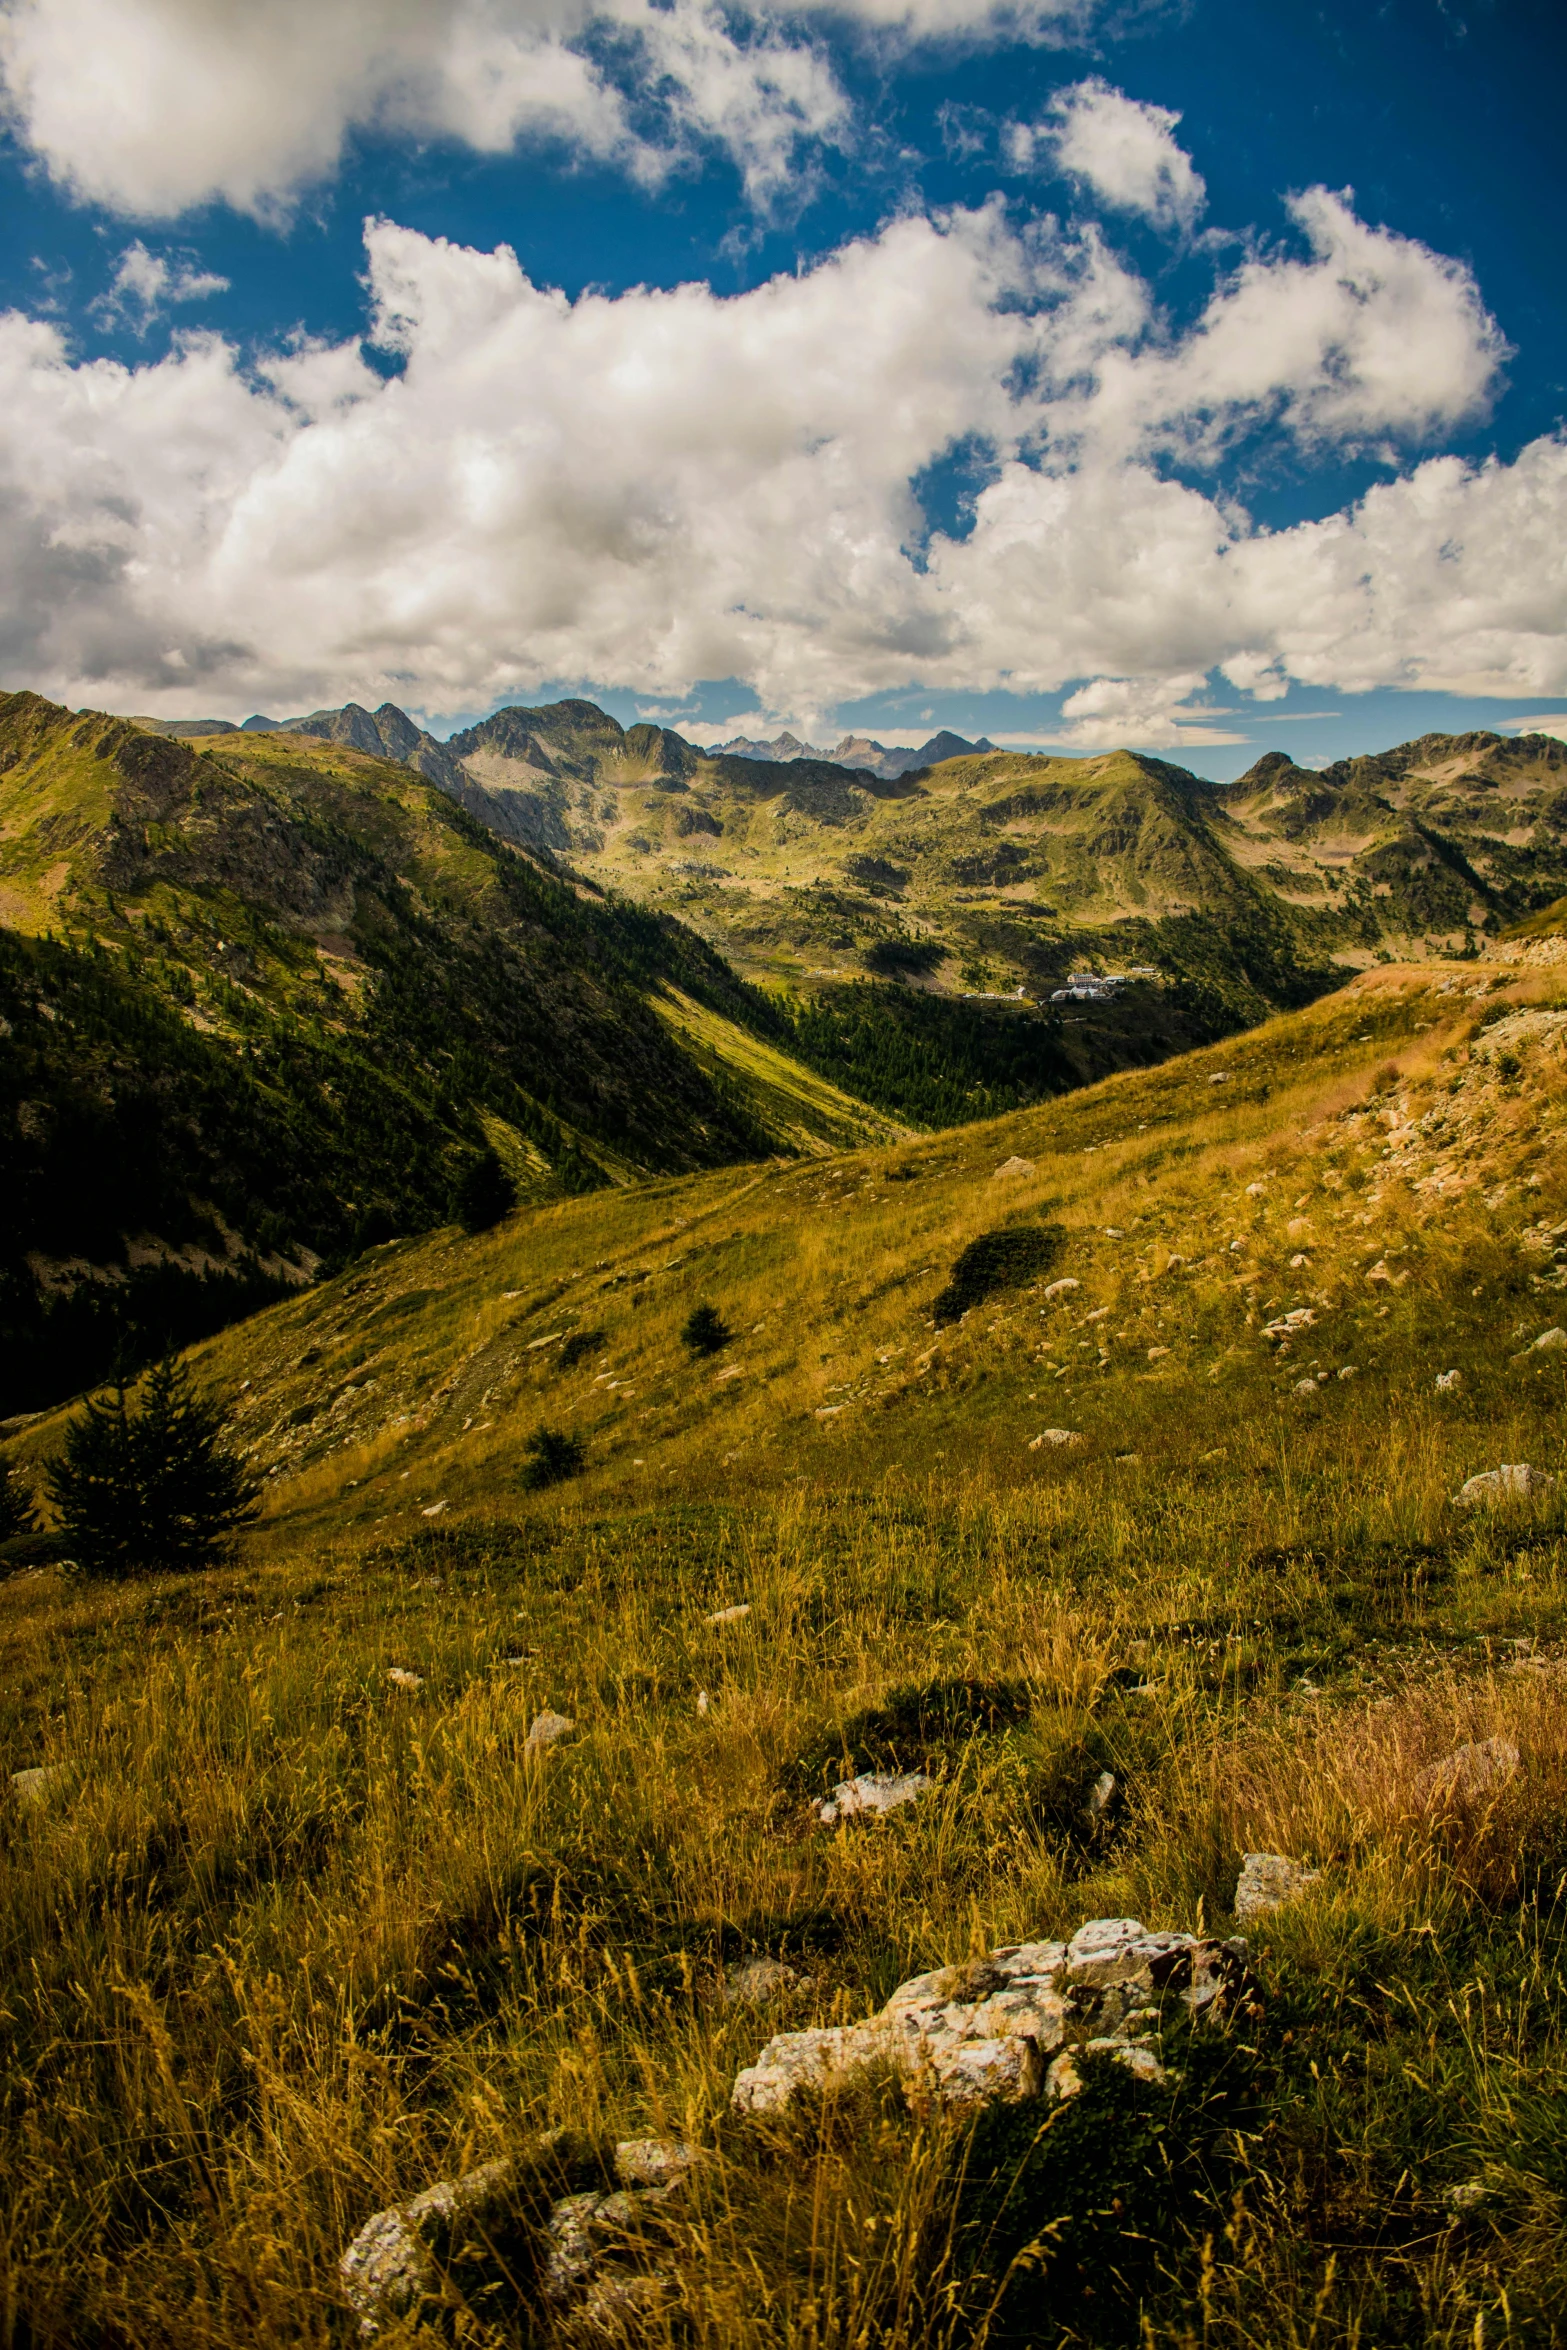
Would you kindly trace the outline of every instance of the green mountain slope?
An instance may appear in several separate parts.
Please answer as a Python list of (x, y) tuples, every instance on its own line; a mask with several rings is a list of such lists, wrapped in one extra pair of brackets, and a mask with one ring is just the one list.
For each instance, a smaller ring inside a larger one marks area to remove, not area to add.
[(1315, 914), (1322, 934), (1361, 948), (1438, 951), (1533, 913), (1567, 890), (1567, 745), (1550, 736), (1429, 735), (1387, 752), (1343, 761), (1318, 772), (1299, 769), (1282, 753), (1269, 754), (1220, 795), (1228, 823), (1221, 834), (1237, 860), (1267, 879), (1287, 902)]
[(731, 1022), (767, 1015), (706, 945), (671, 921), (583, 890), (478, 825), (445, 791), (386, 759), (278, 734), (228, 734), (188, 744), (20, 693), (0, 703), (0, 1134), (4, 1134), (3, 1401), (12, 1411), (101, 1371), (122, 1334), (143, 1350), (161, 1329), (183, 1337), (368, 1241), (440, 1222), (462, 1158), (490, 1141), (528, 1189), (567, 1190), (807, 1146), (822, 1149), (886, 1129), (842, 1096), (813, 1124), (807, 1073), (785, 1119), (737, 1078), (711, 1040), (694, 1054), (653, 1001), (673, 989)]

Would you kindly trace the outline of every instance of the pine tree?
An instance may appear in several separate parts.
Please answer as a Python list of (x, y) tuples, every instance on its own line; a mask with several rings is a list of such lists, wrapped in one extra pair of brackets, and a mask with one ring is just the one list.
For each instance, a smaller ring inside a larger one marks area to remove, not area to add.
[(48, 1489), (61, 1518), (61, 1538), (78, 1565), (92, 1573), (118, 1576), (207, 1565), (219, 1555), (227, 1538), (252, 1516), (258, 1487), (222, 1443), (228, 1415), (214, 1399), (196, 1396), (184, 1367), (167, 1358), (149, 1373), (139, 1406), (131, 1407), (122, 1381), (108, 1398), (92, 1398), (68, 1428), (63, 1455), (47, 1472)]
[(493, 1148), (473, 1155), (463, 1168), (454, 1187), (453, 1204), (457, 1218), (471, 1234), (492, 1228), (513, 1210), (516, 1204), (516, 1187)]
[(681, 1336), (684, 1343), (694, 1354), (709, 1355), (717, 1353), (731, 1342), (734, 1334), (711, 1304), (701, 1304), (695, 1308), (682, 1329)]

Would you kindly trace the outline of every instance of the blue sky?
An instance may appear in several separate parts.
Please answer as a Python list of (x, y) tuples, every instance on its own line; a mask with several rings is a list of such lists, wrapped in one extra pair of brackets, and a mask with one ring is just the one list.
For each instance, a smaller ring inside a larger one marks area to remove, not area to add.
[(9, 231), (3, 253), (0, 679), (112, 708), (237, 716), (389, 695), (445, 730), (503, 702), (577, 691), (711, 738), (735, 725), (916, 740), (936, 726), (1090, 750), (1127, 739), (1225, 777), (1274, 747), (1313, 763), (1431, 730), (1567, 720), (1567, 306), (1562, 297), (1564, 30), (1559, 7), (1403, 0), (1376, 9), (1222, 0), (993, 10), (980, 0), (881, 0), (762, 16), (685, 0), (313, 0), (10, 0), (0, 19), (13, 129), (0, 160)]

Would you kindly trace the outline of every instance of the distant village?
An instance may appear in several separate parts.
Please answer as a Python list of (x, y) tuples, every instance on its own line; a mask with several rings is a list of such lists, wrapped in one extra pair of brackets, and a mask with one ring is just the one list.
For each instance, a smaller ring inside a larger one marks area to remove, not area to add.
[[(1155, 966), (1134, 966), (1124, 972), (1103, 974), (1087, 972), (1070, 973), (1064, 986), (1053, 991), (1048, 999), (1051, 1003), (1111, 1001), (1127, 985), (1140, 981), (1157, 981), (1161, 975)], [(1014, 991), (986, 990), (964, 991), (964, 1000), (977, 1001), (1017, 1002), (1030, 1000), (1026, 987), (1020, 984)]]

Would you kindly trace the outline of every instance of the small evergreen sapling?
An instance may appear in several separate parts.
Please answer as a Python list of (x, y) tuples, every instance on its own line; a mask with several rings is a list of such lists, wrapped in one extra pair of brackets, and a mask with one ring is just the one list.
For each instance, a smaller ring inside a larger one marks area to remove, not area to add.
[(474, 1234), (490, 1229), (504, 1219), (516, 1207), (516, 1186), (492, 1148), (473, 1155), (464, 1166), (454, 1187), (453, 1202), (455, 1214), (466, 1230)]
[(34, 1530), (33, 1504), (28, 1489), (13, 1464), (0, 1461), (0, 1542), (8, 1541)]
[(526, 1450), (527, 1456), (521, 1477), (522, 1486), (528, 1490), (540, 1490), (566, 1480), (579, 1473), (585, 1465), (586, 1455), (583, 1440), (571, 1433), (542, 1426), (529, 1438)]
[(259, 1488), (222, 1442), (228, 1414), (216, 1400), (197, 1396), (183, 1367), (168, 1358), (149, 1372), (139, 1405), (130, 1405), (123, 1381), (106, 1397), (92, 1398), (68, 1427), (63, 1455), (47, 1471), (48, 1491), (60, 1515), (63, 1543), (79, 1566), (92, 1573), (116, 1576), (207, 1566), (219, 1555), (227, 1538), (252, 1517)]
[(695, 1308), (682, 1329), (681, 1338), (694, 1355), (713, 1355), (731, 1343), (734, 1334), (715, 1307), (705, 1302)]

